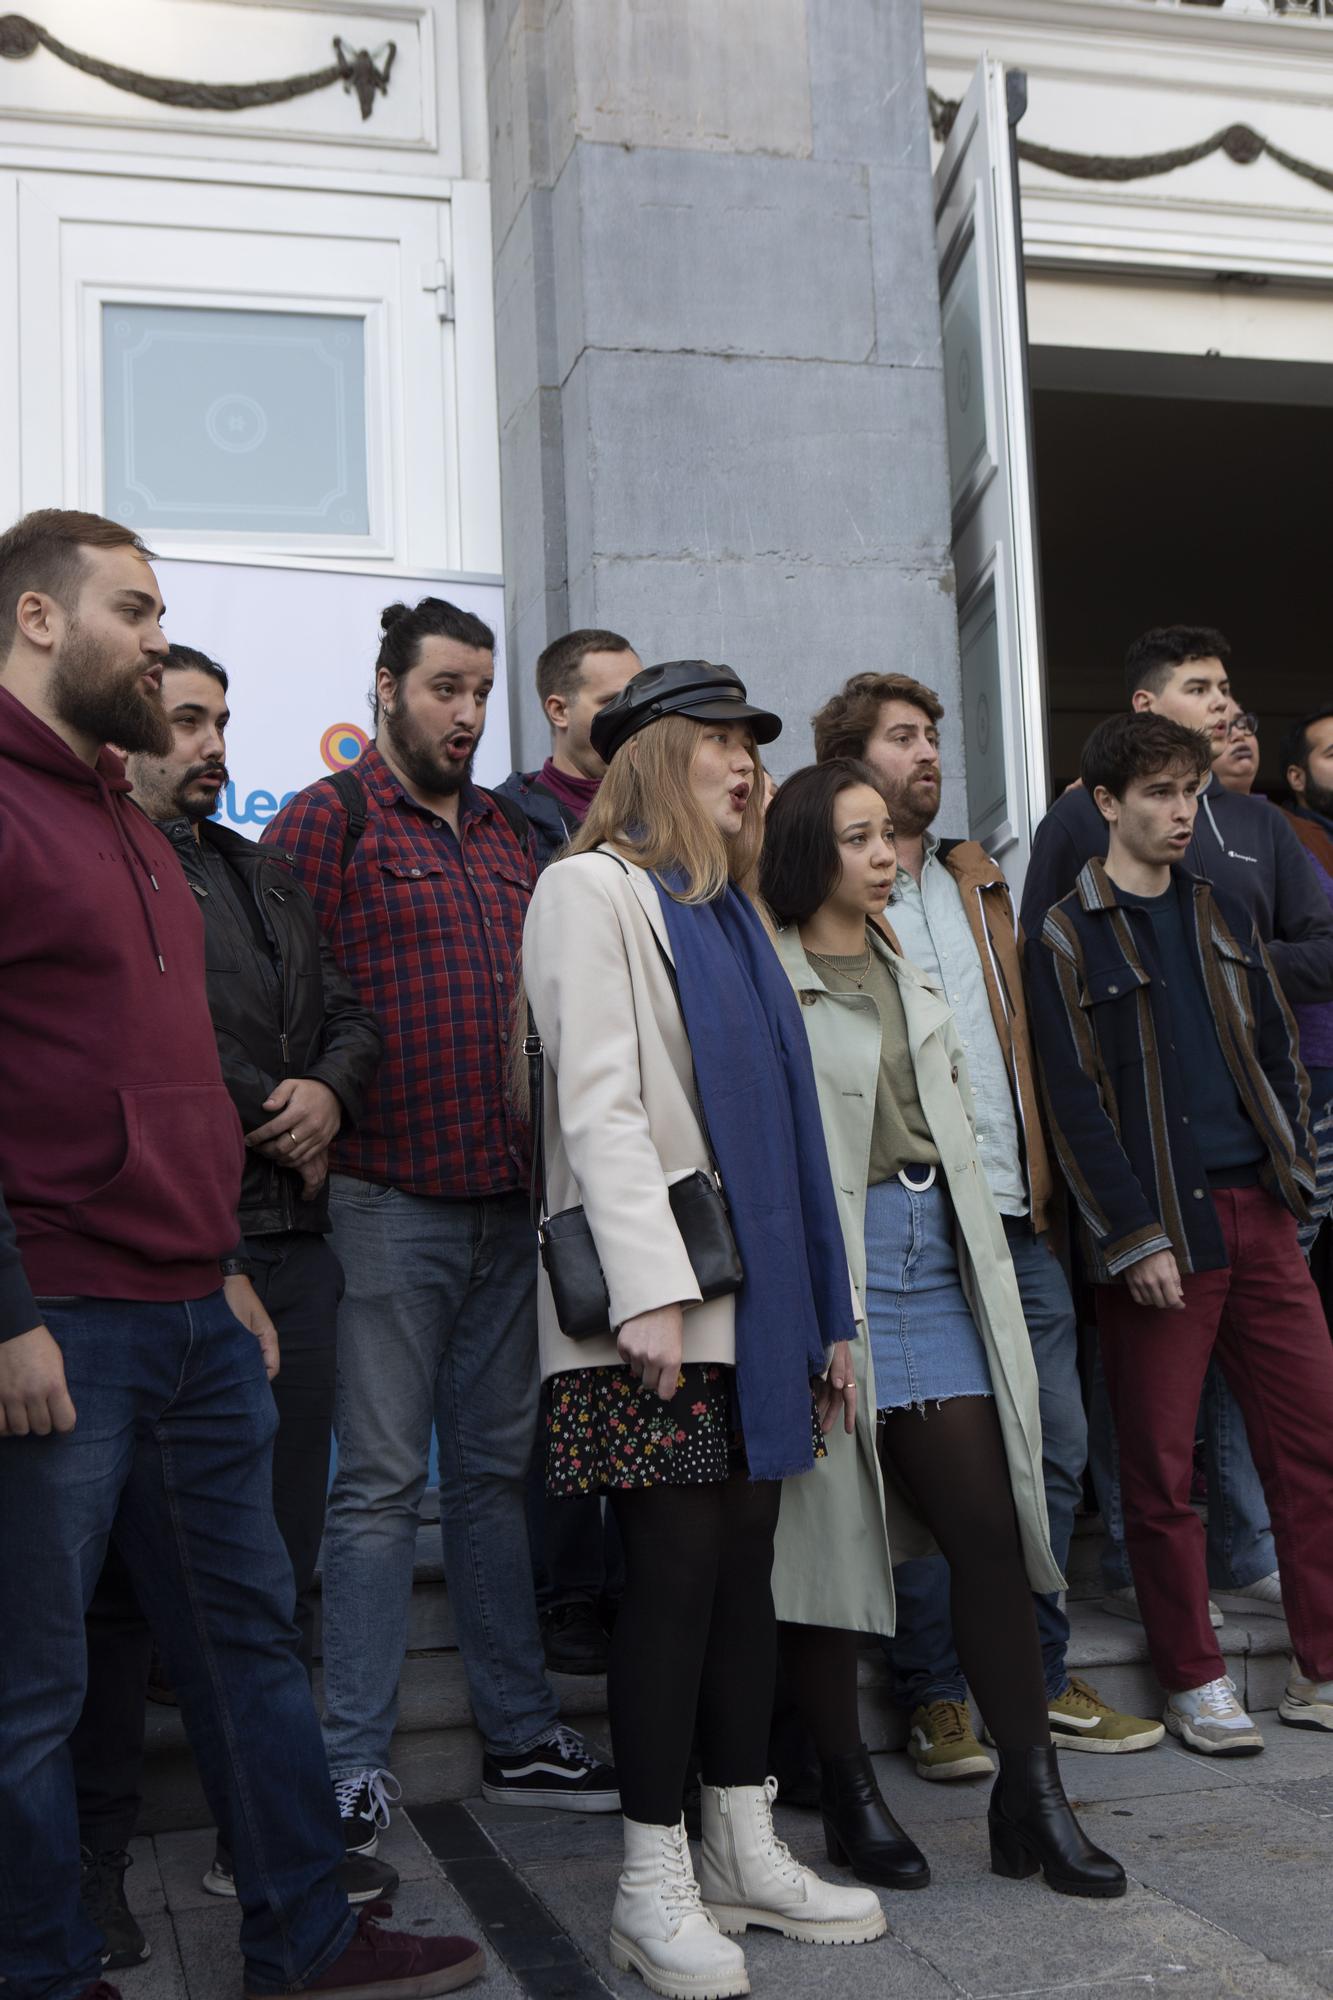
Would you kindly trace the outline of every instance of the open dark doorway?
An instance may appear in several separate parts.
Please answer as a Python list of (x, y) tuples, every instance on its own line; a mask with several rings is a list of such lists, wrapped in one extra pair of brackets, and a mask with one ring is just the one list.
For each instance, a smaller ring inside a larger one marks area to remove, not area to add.
[(1124, 705), (1123, 658), (1128, 641), (1150, 625), (1179, 622), (1215, 625), (1230, 639), (1236, 697), (1260, 719), (1260, 790), (1280, 786), (1280, 740), (1291, 720), (1333, 697), (1333, 653), (1329, 490), (1333, 477), (1333, 366), (1034, 347), (1031, 378), (1053, 792), (1077, 774), (1080, 746), (1096, 720)]

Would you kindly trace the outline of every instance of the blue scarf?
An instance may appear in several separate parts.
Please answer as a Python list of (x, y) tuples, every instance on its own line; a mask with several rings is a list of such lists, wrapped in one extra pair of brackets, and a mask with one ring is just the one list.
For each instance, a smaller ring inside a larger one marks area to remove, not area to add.
[(683, 905), (658, 881), (695, 1073), (746, 1277), (735, 1310), (737, 1398), (750, 1476), (757, 1480), (784, 1479), (814, 1464), (810, 1381), (824, 1371), (826, 1346), (855, 1337), (848, 1265), (828, 1160), (809, 1046), (795, 994), (751, 902), (732, 887), (708, 905)]

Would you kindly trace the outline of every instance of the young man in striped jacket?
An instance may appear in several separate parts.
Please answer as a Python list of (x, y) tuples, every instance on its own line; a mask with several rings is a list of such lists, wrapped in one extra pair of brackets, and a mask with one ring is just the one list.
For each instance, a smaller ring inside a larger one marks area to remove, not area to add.
[(1314, 1188), (1315, 1158), (1294, 1023), (1253, 922), (1231, 897), (1183, 868), (1210, 753), (1199, 733), (1158, 713), (1117, 715), (1095, 729), (1082, 754), (1083, 785), (1109, 828), (1107, 860), (1092, 859), (1028, 945), (1029, 995), (1055, 1150), (1078, 1207), (1096, 1296), (1104, 1366), (1118, 1430), (1128, 1549), (1155, 1670), (1167, 1693), (1166, 1726), (1189, 1747), (1209, 1755), (1258, 1752), (1263, 1738), (1236, 1698), (1209, 1620), (1204, 1531), (1189, 1503), (1194, 1431), (1202, 1381), (1214, 1351), (1241, 1405), (1271, 1514), (1296, 1658), (1278, 1713), (1293, 1726), (1333, 1728), (1333, 1366), (1323, 1314), (1295, 1235)]

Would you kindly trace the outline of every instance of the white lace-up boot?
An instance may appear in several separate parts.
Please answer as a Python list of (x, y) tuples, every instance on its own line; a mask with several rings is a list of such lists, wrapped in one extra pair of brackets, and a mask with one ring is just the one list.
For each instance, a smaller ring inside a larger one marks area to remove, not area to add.
[(791, 1939), (820, 1944), (860, 1944), (883, 1935), (889, 1926), (873, 1889), (829, 1884), (797, 1862), (775, 1832), (771, 1807), (779, 1788), (771, 1776), (762, 1786), (702, 1787), (702, 1848), (701, 1887), (703, 1900), (722, 1932), (741, 1933), (750, 1925), (775, 1929)]
[(617, 1971), (637, 1971), (650, 1990), (671, 2000), (724, 2000), (751, 1992), (742, 1949), (720, 1935), (718, 1926), (704, 1908), (694, 1874), (683, 1820), (675, 1826), (645, 1824), (623, 1819), (625, 1855), (612, 1916), (610, 1956)]

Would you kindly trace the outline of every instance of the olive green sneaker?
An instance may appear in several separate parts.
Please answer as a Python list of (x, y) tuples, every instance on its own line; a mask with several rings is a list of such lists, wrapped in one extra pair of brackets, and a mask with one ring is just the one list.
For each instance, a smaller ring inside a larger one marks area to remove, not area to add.
[(1060, 1749), (1102, 1753), (1132, 1752), (1149, 1749), (1161, 1741), (1165, 1733), (1163, 1723), (1117, 1712), (1102, 1700), (1091, 1686), (1076, 1676), (1070, 1676), (1065, 1692), (1049, 1700), (1048, 1707), (1053, 1740)]
[(942, 1781), (994, 1775), (995, 1765), (975, 1735), (967, 1703), (941, 1700), (919, 1706), (911, 1716), (908, 1749), (918, 1776), (929, 1781)]

